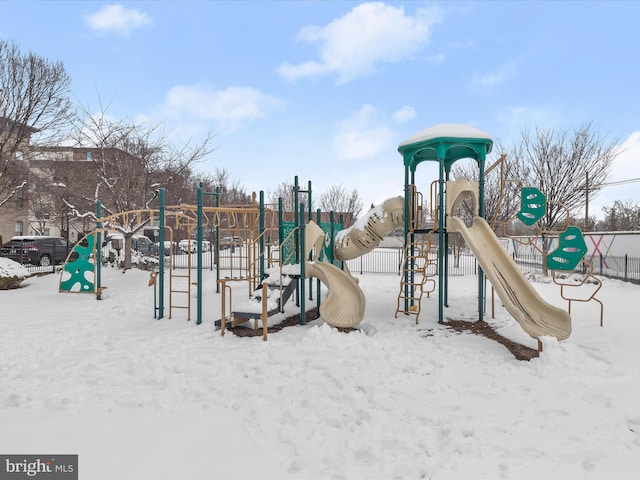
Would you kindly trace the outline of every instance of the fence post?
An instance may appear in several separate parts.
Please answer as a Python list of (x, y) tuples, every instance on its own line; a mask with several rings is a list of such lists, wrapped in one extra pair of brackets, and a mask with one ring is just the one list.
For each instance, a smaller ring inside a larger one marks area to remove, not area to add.
[(628, 281), (628, 254), (625, 254), (624, 261), (624, 275), (625, 281)]
[(599, 274), (602, 275), (603, 260), (603, 256), (601, 252), (599, 255)]

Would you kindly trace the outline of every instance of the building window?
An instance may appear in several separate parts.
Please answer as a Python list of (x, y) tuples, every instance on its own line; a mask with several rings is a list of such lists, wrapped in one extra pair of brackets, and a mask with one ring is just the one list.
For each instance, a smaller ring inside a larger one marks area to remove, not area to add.
[(92, 153), (90, 152), (86, 152), (86, 160), (88, 161), (92, 161)]
[(16, 221), (15, 224), (15, 234), (16, 236), (20, 236), (23, 235), (23, 222), (21, 221)]

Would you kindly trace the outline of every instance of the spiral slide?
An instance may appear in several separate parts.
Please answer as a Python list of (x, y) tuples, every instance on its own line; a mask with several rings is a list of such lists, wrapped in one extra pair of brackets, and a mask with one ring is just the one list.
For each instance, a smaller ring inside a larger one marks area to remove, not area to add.
[[(320, 306), (320, 315), (327, 324), (340, 328), (350, 328), (358, 324), (364, 316), (366, 302), (364, 295), (355, 278), (346, 270), (342, 270), (332, 264), (318, 260), (305, 262), (306, 275), (320, 279), (326, 286), (329, 293)], [(404, 200), (401, 196), (387, 200), (377, 207), (371, 210), (351, 227), (338, 232), (334, 249), (336, 257), (343, 261), (355, 258), (375, 248), (386, 234), (404, 224)], [(312, 221), (305, 226), (305, 259), (312, 250), (319, 252), (324, 242), (325, 234), (319, 226)]]
[[(494, 287), (506, 309), (530, 336), (537, 339), (541, 336), (553, 336), (560, 340), (568, 338), (571, 332), (571, 317), (566, 311), (549, 304), (541, 297), (500, 243), (490, 226), (483, 218), (475, 215), (472, 227), (467, 227), (462, 219), (456, 216), (448, 216), (447, 221), (448, 231), (460, 232), (484, 271), (486, 276)], [(463, 188), (457, 188), (459, 181), (447, 183), (447, 194), (457, 189), (457, 193), (462, 193)], [(452, 204), (457, 204), (461, 198), (452, 198)], [(447, 198), (448, 211), (453, 212), (456, 208), (449, 208), (449, 198)]]

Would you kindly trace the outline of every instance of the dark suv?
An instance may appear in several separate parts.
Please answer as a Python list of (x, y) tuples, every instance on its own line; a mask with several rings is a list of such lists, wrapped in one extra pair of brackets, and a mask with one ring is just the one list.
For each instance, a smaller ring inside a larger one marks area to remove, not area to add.
[(61, 263), (65, 261), (74, 244), (61, 237), (47, 236), (15, 236), (8, 242), (0, 247), (0, 256), (8, 258), (22, 264), (28, 264), (44, 266)]

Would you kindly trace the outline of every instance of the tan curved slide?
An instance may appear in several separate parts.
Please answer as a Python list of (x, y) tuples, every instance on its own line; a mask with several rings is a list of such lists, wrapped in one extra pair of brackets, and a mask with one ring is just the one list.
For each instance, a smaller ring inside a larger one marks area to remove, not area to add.
[[(322, 302), (320, 306), (320, 315), (326, 323), (338, 328), (350, 328), (358, 324), (364, 316), (365, 306), (365, 297), (356, 280), (349, 273), (327, 262), (323, 262), (314, 257), (316, 261), (306, 261), (305, 270), (307, 276), (318, 278), (328, 288), (328, 295)], [(305, 258), (309, 258), (310, 253), (318, 254), (321, 250), (325, 240), (325, 233), (315, 222), (311, 221), (305, 227)]]
[(370, 251), (378, 245), (383, 237), (395, 229), (404, 226), (404, 197), (398, 196), (386, 200), (381, 204), (369, 211), (362, 219), (358, 219), (355, 224), (347, 229), (341, 231), (336, 235), (334, 251), (336, 258), (343, 261), (354, 259)]
[[(358, 324), (364, 316), (366, 301), (357, 281), (347, 270), (343, 270), (329, 263), (316, 260), (305, 262), (306, 275), (320, 279), (327, 286), (328, 294), (320, 306), (320, 315), (327, 324), (340, 328), (350, 328)], [(385, 235), (404, 224), (404, 198), (399, 196), (387, 200), (371, 210), (351, 227), (341, 231), (336, 235), (334, 252), (337, 259), (344, 261), (359, 257), (376, 247)], [(325, 234), (315, 222), (311, 221), (305, 227), (305, 259), (312, 251), (319, 252), (324, 242)]]
[(552, 336), (560, 340), (568, 338), (571, 333), (571, 317), (566, 311), (549, 304), (540, 296), (533, 286), (526, 278), (520, 269), (503, 247), (489, 225), (483, 218), (476, 216), (471, 227), (467, 227), (461, 218), (451, 215), (447, 220), (448, 230), (460, 232), (482, 267), (487, 277), (497, 292), (505, 307), (527, 333), (532, 337), (537, 339), (541, 336)]
[(306, 275), (317, 278), (325, 284), (328, 290), (328, 295), (322, 302), (320, 306), (320, 315), (326, 323), (338, 328), (350, 328), (356, 325), (363, 319), (366, 305), (364, 294), (356, 281), (350, 274), (327, 262), (306, 262)]

